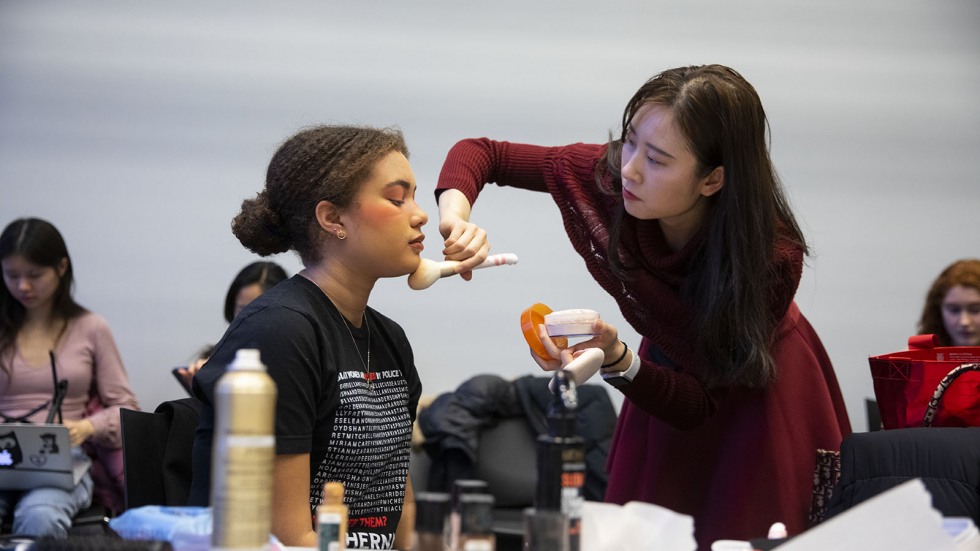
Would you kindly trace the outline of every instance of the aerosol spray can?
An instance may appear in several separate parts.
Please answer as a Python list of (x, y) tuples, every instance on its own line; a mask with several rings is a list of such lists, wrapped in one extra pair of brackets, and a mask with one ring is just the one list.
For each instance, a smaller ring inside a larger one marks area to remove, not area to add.
[(212, 462), (212, 477), (211, 498), (213, 509), (212, 550), (265, 550), (268, 545), (271, 521), (272, 487), (272, 471), (275, 452), (274, 426), (277, 389), (256, 349), (242, 349), (237, 351), (235, 359), (217, 383), (215, 395), (215, 426)]
[(548, 433), (539, 436), (537, 444), (537, 473), (538, 477), (534, 504), (538, 511), (559, 511), (568, 518), (568, 551), (579, 551), (581, 535), (581, 513), (584, 501), (583, 490), (585, 478), (585, 460), (584, 441), (576, 432), (577, 395), (574, 382), (563, 369), (556, 372), (552, 402), (547, 413)]

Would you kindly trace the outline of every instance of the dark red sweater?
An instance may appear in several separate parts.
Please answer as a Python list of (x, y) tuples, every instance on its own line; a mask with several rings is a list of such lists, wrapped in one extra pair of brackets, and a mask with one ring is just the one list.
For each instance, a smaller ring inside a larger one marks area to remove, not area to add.
[(622, 198), (602, 192), (612, 187), (608, 176), (601, 184), (595, 181), (595, 169), (607, 146), (581, 143), (563, 147), (543, 147), (479, 139), (461, 141), (451, 149), (441, 172), (437, 191), (451, 187), (462, 191), (473, 205), (486, 182), (550, 193), (559, 207), (567, 234), (596, 281), (617, 301), (625, 319), (644, 337), (639, 350), (643, 363), (634, 382), (623, 389), (625, 398), (610, 453), (607, 501), (619, 503), (635, 500), (653, 503), (693, 516), (700, 549), (708, 549), (714, 539), (764, 537), (771, 522), (782, 521), (793, 535), (806, 529), (816, 449), (837, 449), (850, 427), (834, 371), (816, 333), (792, 302), (802, 271), (802, 249), (787, 241), (778, 241), (774, 249), (770, 309), (780, 322), (773, 347), (777, 368), (776, 380), (763, 390), (738, 387), (707, 389), (697, 376), (704, 358), (694, 349), (693, 308), (679, 293), (700, 239), (696, 237), (677, 253), (668, 249), (657, 220), (639, 221), (624, 228), (617, 254), (631, 266), (629, 281), (619, 278), (608, 268), (608, 228)]

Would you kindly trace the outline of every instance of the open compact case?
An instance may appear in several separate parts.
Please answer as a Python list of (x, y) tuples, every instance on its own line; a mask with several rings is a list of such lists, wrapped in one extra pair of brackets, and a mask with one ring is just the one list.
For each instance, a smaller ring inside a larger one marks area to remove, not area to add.
[[(600, 317), (596, 311), (587, 309), (573, 309), (554, 312), (545, 304), (537, 303), (521, 312), (521, 327), (525, 340), (535, 355), (545, 360), (552, 360), (538, 334), (539, 325), (544, 325), (547, 333), (558, 348), (563, 349), (568, 348), (568, 337), (591, 337), (593, 333), (593, 324)], [(577, 386), (582, 384), (599, 370), (604, 359), (602, 350), (595, 348), (587, 348), (577, 353), (574, 358), (561, 368)]]
[(544, 325), (548, 334), (559, 348), (563, 349), (568, 347), (567, 337), (589, 337), (593, 335), (592, 330), (593, 323), (600, 317), (597, 311), (586, 309), (572, 309), (557, 311), (552, 311), (550, 307), (541, 303), (537, 303), (521, 312), (521, 327), (524, 338), (535, 354), (544, 359), (550, 359), (538, 335), (538, 326)]

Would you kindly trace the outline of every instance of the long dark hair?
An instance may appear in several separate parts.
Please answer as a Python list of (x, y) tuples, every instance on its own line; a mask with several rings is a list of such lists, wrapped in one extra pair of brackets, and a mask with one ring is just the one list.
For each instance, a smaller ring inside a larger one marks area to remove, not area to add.
[[(653, 104), (668, 108), (698, 163), (701, 177), (720, 165), (724, 170), (724, 187), (706, 199), (709, 205), (703, 229), (704, 235), (682, 290), (695, 306), (697, 342), (707, 361), (704, 371), (705, 382), (711, 386), (733, 384), (762, 387), (774, 378), (775, 368), (770, 348), (776, 323), (769, 302), (773, 250), (777, 237), (795, 242), (805, 253), (809, 251), (768, 154), (768, 121), (756, 90), (737, 72), (720, 64), (669, 69), (647, 81), (631, 98), (623, 113), (621, 138), (610, 142), (605, 161), (597, 169), (597, 179), (606, 171), (613, 174), (613, 193), (621, 194), (621, 150), (632, 119), (642, 106)], [(616, 250), (624, 226), (636, 223), (621, 204), (610, 229), (609, 250)], [(610, 267), (623, 278), (627, 271), (616, 254), (610, 254)]]
[[(67, 265), (52, 299), (52, 318), (63, 322), (66, 326), (68, 321), (87, 311), (72, 298), (73, 278), (72, 263), (64, 240), (57, 228), (47, 221), (35, 218), (23, 218), (14, 221), (7, 226), (0, 235), (0, 261), (14, 255), (21, 255), (27, 260), (41, 267), (59, 269), (64, 259)], [(11, 293), (5, 283), (0, 290), (0, 366), (5, 370), (9, 370), (7, 359), (13, 353), (17, 335), (21, 329), (26, 318), (26, 309)]]
[(280, 282), (288, 278), (286, 271), (279, 265), (273, 262), (265, 261), (256, 261), (245, 266), (236, 276), (228, 290), (224, 305), (224, 316), (228, 323), (232, 322), (238, 294), (242, 288), (258, 284), (264, 293)]
[(947, 330), (942, 315), (942, 303), (949, 289), (956, 286), (963, 286), (975, 289), (980, 293), (980, 259), (964, 259), (955, 262), (946, 267), (935, 280), (928, 291), (923, 309), (918, 325), (918, 334), (936, 334), (942, 346), (952, 346), (952, 339)]
[(403, 136), (398, 129), (353, 126), (324, 126), (308, 128), (287, 139), (273, 156), (268, 166), (265, 188), (254, 198), (243, 201), (240, 213), (232, 221), (232, 231), (245, 247), (262, 256), (296, 250), (306, 266), (319, 260), (319, 246), (325, 234), (316, 223), (315, 208), (319, 201), (326, 200), (343, 209), (351, 206), (360, 187), (369, 176), (376, 161), (393, 151), (409, 156)]

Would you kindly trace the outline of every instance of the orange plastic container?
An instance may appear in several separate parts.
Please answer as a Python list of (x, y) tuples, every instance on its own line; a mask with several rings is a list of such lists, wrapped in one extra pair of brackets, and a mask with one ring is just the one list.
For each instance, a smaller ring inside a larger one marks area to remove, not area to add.
[[(544, 324), (544, 317), (552, 312), (552, 309), (541, 303), (537, 303), (524, 310), (520, 316), (521, 328), (525, 340), (533, 352), (539, 357), (546, 360), (552, 359), (538, 336), (538, 327)], [(568, 345), (566, 337), (553, 337), (552, 340), (559, 348), (566, 349)]]

